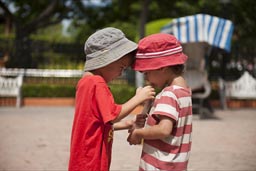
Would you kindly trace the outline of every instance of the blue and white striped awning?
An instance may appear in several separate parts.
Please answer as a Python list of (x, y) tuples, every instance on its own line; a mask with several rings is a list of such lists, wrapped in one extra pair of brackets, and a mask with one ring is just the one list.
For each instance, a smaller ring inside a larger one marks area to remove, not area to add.
[(166, 33), (172, 34), (177, 37), (177, 38), (181, 43), (198, 42), (206, 42), (211, 45), (225, 50), (230, 53), (231, 45), (231, 40), (233, 32), (234, 27), (233, 23), (229, 20), (205, 14), (199, 14), (195, 15), (189, 16), (173, 19), (172, 22), (165, 26), (161, 29), (161, 32)]

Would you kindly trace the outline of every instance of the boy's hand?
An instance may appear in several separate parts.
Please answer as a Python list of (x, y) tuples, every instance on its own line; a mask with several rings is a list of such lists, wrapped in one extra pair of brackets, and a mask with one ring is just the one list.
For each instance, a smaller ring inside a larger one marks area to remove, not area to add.
[(136, 129), (134, 129), (129, 135), (127, 139), (127, 141), (128, 141), (130, 145), (134, 145), (141, 144), (142, 138), (139, 137), (136, 133)]
[(146, 86), (142, 88), (142, 87), (137, 88), (136, 91), (136, 95), (141, 101), (142, 102), (146, 101), (144, 100), (154, 99), (155, 93), (156, 95), (154, 88), (150, 86)]
[(143, 128), (145, 124), (146, 120), (147, 116), (148, 118), (147, 114), (137, 114), (135, 120), (130, 121), (130, 123), (134, 124), (128, 129), (128, 133), (131, 133), (134, 129), (139, 128)]
[(135, 128), (143, 128), (145, 124), (146, 120), (147, 116), (148, 118), (147, 114), (137, 114), (136, 117), (135, 124)]

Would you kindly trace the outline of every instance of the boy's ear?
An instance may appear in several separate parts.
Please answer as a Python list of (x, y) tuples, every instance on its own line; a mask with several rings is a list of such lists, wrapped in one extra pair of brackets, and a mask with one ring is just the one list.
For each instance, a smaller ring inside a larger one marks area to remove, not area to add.
[(168, 67), (164, 67), (160, 69), (162, 72), (166, 72), (168, 69)]

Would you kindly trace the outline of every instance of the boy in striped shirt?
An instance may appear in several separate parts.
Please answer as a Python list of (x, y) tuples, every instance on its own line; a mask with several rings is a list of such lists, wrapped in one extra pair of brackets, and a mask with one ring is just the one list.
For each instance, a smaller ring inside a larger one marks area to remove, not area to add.
[(140, 144), (142, 139), (144, 139), (143, 148), (140, 162), (139, 171), (152, 170), (181, 171), (187, 170), (188, 161), (191, 148), (192, 118), (192, 108), (191, 91), (182, 75), (184, 71), (184, 65), (188, 57), (182, 52), (182, 47), (175, 37), (169, 34), (158, 33), (146, 37), (140, 40), (136, 56), (136, 60), (133, 67), (136, 70), (144, 73), (147, 81), (154, 87), (159, 88), (162, 90), (156, 97), (151, 107), (145, 128), (139, 128), (132, 130), (127, 140), (131, 145)]

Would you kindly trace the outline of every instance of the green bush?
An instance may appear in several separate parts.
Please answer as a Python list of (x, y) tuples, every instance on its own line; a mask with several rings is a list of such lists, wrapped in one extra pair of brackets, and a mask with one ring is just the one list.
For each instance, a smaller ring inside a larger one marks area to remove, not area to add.
[(66, 85), (50, 85), (41, 84), (37, 85), (23, 85), (22, 88), (22, 96), (25, 97), (75, 97), (75, 88), (74, 86)]
[(129, 85), (125, 85), (123, 84), (121, 85), (111, 85), (109, 86), (114, 97), (116, 103), (121, 104), (125, 103), (127, 101), (133, 96), (134, 96), (134, 95), (136, 91), (135, 87)]
[[(23, 97), (75, 97), (75, 93), (76, 89), (75, 86), (67, 85), (48, 85), (44, 84), (34, 85), (28, 85), (24, 84), (22, 88), (22, 93)], [(120, 85), (114, 84), (116, 85), (110, 85), (111, 92), (112, 92), (116, 103), (120, 104), (124, 103), (128, 100), (134, 95), (136, 90), (135, 87), (128, 85), (124, 84)]]

